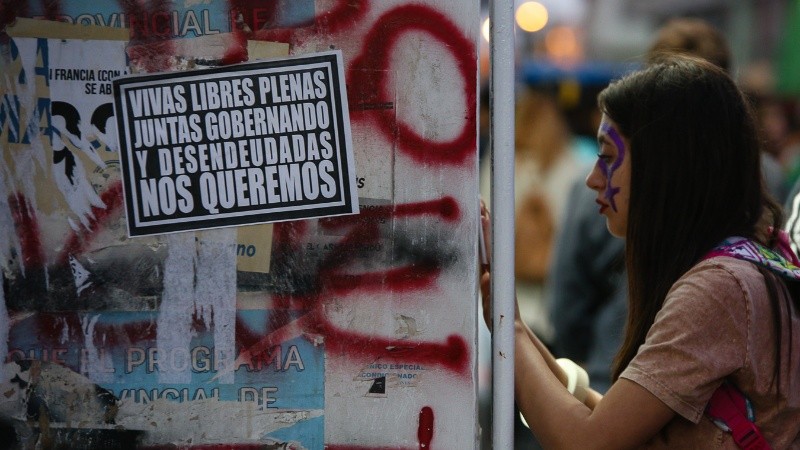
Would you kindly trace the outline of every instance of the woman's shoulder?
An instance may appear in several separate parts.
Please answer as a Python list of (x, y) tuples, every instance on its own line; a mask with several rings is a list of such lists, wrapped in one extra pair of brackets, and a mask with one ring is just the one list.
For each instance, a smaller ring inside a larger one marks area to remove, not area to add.
[(756, 265), (751, 262), (729, 256), (717, 256), (702, 260), (696, 264), (680, 278), (676, 284), (686, 282), (717, 285), (721, 283), (726, 284), (733, 282), (742, 287), (757, 287), (763, 285), (763, 276)]
[(681, 277), (673, 286), (667, 296), (665, 307), (674, 302), (678, 302), (684, 306), (695, 305), (690, 308), (696, 312), (708, 308), (721, 308), (737, 315), (745, 314), (753, 308), (753, 303), (760, 303), (762, 299), (766, 300), (767, 293), (763, 276), (754, 263), (726, 256), (719, 256), (700, 261)]

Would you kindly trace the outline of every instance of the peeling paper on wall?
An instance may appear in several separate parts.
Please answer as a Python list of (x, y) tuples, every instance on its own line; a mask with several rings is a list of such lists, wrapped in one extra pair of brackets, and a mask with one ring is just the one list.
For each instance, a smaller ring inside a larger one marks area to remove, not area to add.
[[(119, 62), (121, 74), (125, 67), (124, 41), (103, 41), (92, 47), (92, 59), (74, 52), (74, 41), (51, 38), (55, 32), (77, 31), (87, 38), (86, 28), (20, 18), (6, 30), (12, 38), (5, 46), (0, 65), (0, 146), (3, 150), (0, 172), (0, 236), (5, 243), (0, 250), (3, 263), (3, 278), (26, 276), (23, 247), (9, 200), (13, 194), (14, 206), (32, 217), (39, 228), (25, 232), (45, 232), (38, 237), (44, 252), (53, 251), (52, 242), (63, 238), (70, 229), (87, 228), (93, 216), (92, 209), (104, 207), (92, 178), (86, 174), (99, 172), (86, 169), (106, 166), (95, 150), (113, 150), (115, 143), (114, 133), (101, 134), (94, 125), (95, 117), (79, 118), (95, 110), (99, 103), (96, 96), (85, 95), (75, 85), (99, 85), (99, 69), (107, 73)], [(9, 355), (8, 343), (11, 321), (4, 294), (0, 294), (0, 355)], [(88, 274), (75, 264), (73, 273), (78, 294), (87, 287)], [(101, 376), (104, 372), (92, 361), (86, 369)], [(49, 288), (49, 270), (43, 270), (45, 288)], [(40, 263), (45, 264), (54, 256), (46, 254)], [(91, 81), (66, 80), (80, 77), (95, 79)], [(60, 76), (68, 73), (75, 74), (79, 77)], [(97, 355), (87, 352), (90, 360)]]
[[(168, 254), (164, 264), (164, 283), (157, 321), (157, 334), (156, 347), (163, 357), (185, 349), (188, 355), (192, 334), (191, 330), (194, 313), (195, 279), (195, 268), (197, 256), (194, 233), (178, 233), (165, 236), (164, 238), (168, 245)], [(159, 366), (158, 375), (158, 383), (180, 383), (187, 384), (191, 382), (190, 365), (165, 364)]]
[[(90, 27), (38, 20), (18, 18), (8, 32), (17, 48), (24, 73), (10, 86), (19, 90), (20, 107), (28, 112), (28, 117), (20, 121), (19, 127), (27, 127), (28, 135), (17, 142), (35, 151), (34, 160), (40, 161), (42, 173), (35, 186), (28, 185), (24, 191), (29, 200), (38, 199), (37, 206), (49, 214), (54, 214), (66, 205), (71, 214), (68, 218), (73, 227), (78, 227), (74, 220), (87, 227), (94, 207), (105, 207), (97, 192), (108, 183), (107, 163), (116, 159), (116, 130), (111, 103), (111, 79), (128, 73), (126, 52), (127, 30), (107, 27)], [(32, 169), (20, 170), (18, 157), (15, 166), (17, 179), (25, 179)], [(41, 179), (52, 179), (55, 183), (42, 183)]]
[[(164, 265), (164, 289), (158, 317), (157, 348), (164, 353), (182, 352), (187, 355), (191, 353), (192, 325), (196, 317), (202, 320), (206, 328), (213, 331), (215, 363), (224, 367), (230, 367), (235, 359), (236, 287), (235, 256), (235, 231), (231, 229), (220, 229), (194, 233), (178, 233), (165, 236), (170, 251)], [(182, 383), (187, 384), (191, 382), (191, 365), (166, 364), (159, 366), (159, 383)], [(233, 383), (233, 371), (228, 371), (217, 381), (224, 384)]]
[[(208, 328), (213, 328), (215, 353), (227, 364), (232, 365), (236, 358), (235, 340), (236, 308), (236, 258), (234, 252), (236, 233), (234, 229), (218, 229), (198, 232), (198, 250), (195, 307)], [(224, 384), (234, 383), (234, 372), (227, 371), (218, 381)]]
[[(148, 404), (122, 403), (116, 422), (122, 427), (147, 431), (143, 445), (169, 442), (179, 445), (193, 444), (191, 436), (203, 436), (203, 442), (229, 443), (232, 436), (237, 436), (246, 441), (257, 443), (265, 449), (274, 444), (276, 448), (288, 448), (303, 450), (309, 448), (296, 441), (279, 441), (268, 436), (273, 433), (305, 421), (322, 420), (323, 410), (296, 411), (292, 410), (277, 410), (265, 411), (260, 409), (257, 404), (251, 403), (248, 407), (242, 408), (229, 402), (210, 399), (184, 404), (160, 400)], [(284, 443), (288, 445), (277, 446)]]

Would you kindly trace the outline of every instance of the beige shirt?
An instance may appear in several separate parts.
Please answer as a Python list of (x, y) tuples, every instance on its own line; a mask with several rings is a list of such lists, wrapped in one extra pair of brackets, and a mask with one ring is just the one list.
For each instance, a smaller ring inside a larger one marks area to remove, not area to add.
[(763, 277), (752, 263), (728, 257), (716, 257), (699, 263), (677, 281), (668, 294), (664, 304), (638, 353), (621, 375), (647, 389), (678, 414), (652, 442), (649, 448), (737, 448), (729, 434), (716, 427), (703, 413), (711, 396), (724, 379), (732, 381), (752, 402), (757, 424), (773, 449), (800, 449), (800, 317), (796, 308), (787, 306), (781, 293), (781, 317), (784, 322), (781, 341), (780, 387), (772, 382), (775, 364), (776, 332), (773, 322), (773, 311)]

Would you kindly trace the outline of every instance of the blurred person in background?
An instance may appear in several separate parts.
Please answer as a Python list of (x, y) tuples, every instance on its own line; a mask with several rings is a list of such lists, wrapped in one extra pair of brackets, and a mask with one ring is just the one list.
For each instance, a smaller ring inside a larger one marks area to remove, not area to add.
[[(518, 85), (515, 108), (515, 264), (516, 288), (523, 320), (542, 337), (544, 342), (549, 343), (552, 333), (545, 291), (549, 274), (555, 236), (560, 226), (567, 200), (568, 187), (576, 180), (582, 179), (590, 166), (577, 147), (555, 93), (548, 83)], [(515, 425), (515, 438), (516, 448), (540, 448), (517, 415)], [(491, 169), (484, 156), (481, 168), (481, 190), (483, 198), (488, 201)], [(485, 446), (491, 436), (491, 427), (489, 423), (484, 428)], [(483, 398), (488, 400), (490, 393), (486, 391)], [(489, 418), (481, 416), (485, 425)]]
[[(584, 176), (589, 164), (580, 164), (580, 158), (572, 147), (572, 137), (567, 123), (554, 95), (546, 90), (523, 84), (518, 89), (515, 111), (515, 265), (516, 286), (523, 318), (546, 342), (550, 341), (552, 330), (545, 298), (546, 281), (549, 277), (551, 258), (556, 233), (561, 225), (569, 186)], [(481, 169), (481, 189), (484, 199), (489, 200), (490, 164), (484, 164)]]
[[(700, 57), (720, 67), (730, 74), (732, 67), (732, 56), (725, 36), (716, 28), (704, 20), (697, 18), (684, 17), (671, 19), (660, 29), (646, 57), (648, 64), (672, 54), (682, 54)], [(761, 164), (768, 190), (780, 204), (786, 199), (787, 190), (785, 182), (786, 178), (778, 158), (780, 157), (779, 145), (781, 130), (780, 118), (771, 113), (775, 112), (771, 107), (775, 105), (771, 97), (760, 90), (753, 90), (748, 84), (740, 84), (740, 88), (744, 91), (756, 114), (757, 124), (761, 146)]]

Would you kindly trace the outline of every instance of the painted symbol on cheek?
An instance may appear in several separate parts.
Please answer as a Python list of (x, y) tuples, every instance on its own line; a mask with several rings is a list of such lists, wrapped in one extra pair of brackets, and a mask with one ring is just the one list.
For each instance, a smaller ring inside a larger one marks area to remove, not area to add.
[(615, 172), (621, 165), (625, 157), (625, 147), (622, 139), (615, 129), (607, 124), (604, 124), (601, 129), (614, 143), (618, 150), (618, 154), (613, 164), (609, 166), (605, 161), (601, 160), (598, 162), (601, 170), (604, 172), (608, 183), (604, 196), (609, 203), (613, 211), (617, 212), (615, 197), (619, 192), (620, 188), (611, 185), (611, 180)]

